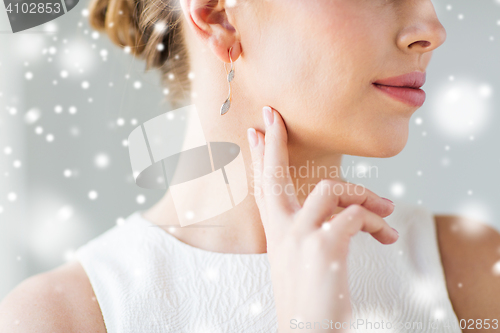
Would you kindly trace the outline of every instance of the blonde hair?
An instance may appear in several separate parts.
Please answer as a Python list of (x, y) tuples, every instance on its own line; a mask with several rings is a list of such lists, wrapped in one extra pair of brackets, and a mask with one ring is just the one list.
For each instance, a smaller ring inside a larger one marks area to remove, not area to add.
[(146, 70), (157, 67), (161, 72), (163, 86), (169, 89), (168, 101), (175, 106), (188, 97), (191, 88), (188, 77), (189, 69), (189, 62), (187, 49), (182, 36), (181, 26), (182, 10), (177, 0), (91, 0), (89, 7), (89, 20), (92, 27), (99, 31), (104, 31), (115, 44), (123, 48), (128, 47), (133, 55), (146, 60)]

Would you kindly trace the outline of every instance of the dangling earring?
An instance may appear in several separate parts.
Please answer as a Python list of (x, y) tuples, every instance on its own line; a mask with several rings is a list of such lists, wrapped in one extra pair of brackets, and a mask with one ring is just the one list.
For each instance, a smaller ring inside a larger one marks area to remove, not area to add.
[(227, 79), (229, 84), (229, 90), (228, 97), (222, 106), (220, 110), (220, 115), (224, 115), (225, 114), (229, 111), (231, 104), (232, 93), (231, 90), (231, 83), (234, 78), (235, 74), (233, 62), (231, 56), (231, 54), (232, 46), (229, 51), (229, 56), (231, 63), (231, 69), (228, 74), (228, 72), (226, 67), (226, 63), (224, 61), (224, 67), (227, 75)]

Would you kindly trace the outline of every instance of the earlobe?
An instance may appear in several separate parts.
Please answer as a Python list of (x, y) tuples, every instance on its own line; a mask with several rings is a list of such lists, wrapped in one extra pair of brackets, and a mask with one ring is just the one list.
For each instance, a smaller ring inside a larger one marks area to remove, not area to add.
[(182, 9), (186, 19), (189, 30), (206, 45), (207, 45), (214, 54), (222, 61), (228, 63), (230, 62), (229, 51), (232, 47), (231, 56), (233, 61), (237, 60), (241, 53), (241, 45), (237, 37), (236, 30), (229, 22), (228, 17), (228, 13), (225, 7), (225, 1), (213, 0), (180, 0)]

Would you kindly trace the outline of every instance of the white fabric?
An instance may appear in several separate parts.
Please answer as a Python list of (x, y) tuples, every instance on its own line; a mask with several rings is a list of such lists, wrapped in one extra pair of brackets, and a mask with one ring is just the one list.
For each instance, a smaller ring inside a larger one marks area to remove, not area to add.
[[(91, 282), (101, 309), (108, 333), (154, 333), (179, 332), (198, 333), (277, 332), (277, 323), (267, 254), (228, 254), (212, 252), (193, 247), (181, 241), (142, 217), (139, 210), (128, 217), (123, 225), (116, 226), (79, 248), (76, 253)], [(399, 231), (400, 237), (396, 243), (389, 245), (381, 244), (363, 231), (353, 237), (350, 245), (348, 262), (353, 321), (359, 325), (353, 332), (421, 332), (459, 333), (458, 321), (448, 296), (438, 249), (433, 214), (423, 207), (396, 201), (396, 210), (385, 220)], [(436, 328), (429, 328), (431, 323), (437, 324)], [(393, 329), (387, 329), (389, 320)]]

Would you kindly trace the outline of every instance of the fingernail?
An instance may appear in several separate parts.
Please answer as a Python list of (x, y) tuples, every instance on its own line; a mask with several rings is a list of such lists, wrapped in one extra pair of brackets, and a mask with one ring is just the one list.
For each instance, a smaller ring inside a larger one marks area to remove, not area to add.
[(386, 198), (381, 198), (389, 202), (394, 206), (395, 205), (394, 202)]
[(258, 138), (256, 132), (257, 131), (253, 128), (248, 128), (247, 132), (248, 140), (250, 144), (251, 148), (255, 148), (257, 146), (258, 142)]
[(392, 228), (397, 234), (399, 237), (399, 233), (396, 229)]
[(270, 126), (273, 124), (274, 118), (273, 113), (271, 108), (267, 106), (263, 107), (263, 116), (266, 127)]

